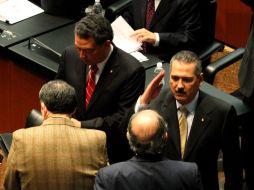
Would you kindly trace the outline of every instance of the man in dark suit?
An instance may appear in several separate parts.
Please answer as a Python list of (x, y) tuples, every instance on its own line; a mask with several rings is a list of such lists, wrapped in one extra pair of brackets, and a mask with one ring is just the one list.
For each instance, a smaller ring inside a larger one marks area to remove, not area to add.
[[(163, 60), (168, 61), (170, 60), (171, 56), (180, 50), (184, 49), (195, 50), (199, 44), (199, 36), (201, 32), (201, 22), (200, 15), (199, 4), (197, 0), (133, 0), (129, 9), (122, 15), (126, 20), (132, 27), (135, 31), (133, 35), (135, 37), (140, 41), (146, 44), (146, 53), (152, 54), (158, 57)], [(150, 23), (147, 27), (146, 14), (147, 6), (149, 1), (154, 1), (155, 12)]]
[(43, 85), (39, 93), (43, 122), (41, 126), (33, 127), (25, 129), (19, 129), (13, 133), (13, 139), (7, 162), (3, 189), (8, 190), (46, 190), (58, 190), (56, 189), (67, 190), (74, 189), (91, 190), (93, 186), (95, 174), (97, 173), (98, 169), (107, 165), (106, 139), (106, 135), (103, 131), (77, 128), (76, 123), (72, 121), (71, 117), (75, 110), (77, 105), (75, 89), (62, 80), (53, 80)]
[[(107, 145), (109, 162), (112, 163), (128, 159), (131, 155), (125, 134), (128, 122), (123, 119), (127, 111), (136, 101), (139, 95), (143, 92), (145, 83), (145, 74), (144, 67), (135, 58), (121, 50), (112, 44), (113, 34), (110, 23), (103, 17), (99, 15), (94, 15), (85, 17), (78, 22), (75, 27), (75, 47), (68, 47), (63, 53), (56, 78), (65, 80), (76, 89), (78, 104), (78, 108), (76, 118), (81, 121), (81, 127), (86, 128), (98, 129), (106, 132), (107, 136)], [(93, 65), (98, 67), (94, 81), (95, 80), (96, 85), (88, 105), (86, 101), (87, 97), (86, 90)]]
[(162, 153), (168, 137), (167, 129), (167, 125), (163, 118), (156, 112), (151, 110), (144, 110), (133, 115), (130, 120), (127, 134), (130, 145), (135, 154), (133, 158), (127, 161), (119, 163), (100, 169), (96, 176), (94, 190), (156, 190), (154, 189), (163, 190), (173, 189), (184, 190), (198, 190), (202, 189), (200, 178), (197, 166), (197, 164), (170, 160), (162, 156)]
[(242, 147), (244, 159), (245, 177), (246, 185), (248, 190), (254, 190), (254, 166), (253, 159), (254, 161), (253, 151), (254, 143), (253, 139), (254, 129), (252, 124), (253, 120), (254, 112), (254, 71), (253, 73), (254, 67), (254, 0), (241, 0), (252, 9), (252, 14), (251, 29), (245, 50), (245, 51), (240, 67), (238, 75), (241, 97), (252, 109), (251, 115), (246, 119), (246, 123), (242, 127)]
[[(240, 159), (239, 139), (236, 112), (234, 108), (226, 103), (199, 90), (199, 86), (203, 80), (201, 62), (195, 53), (188, 51), (180, 51), (172, 57), (170, 64), (169, 81), (171, 89), (165, 88), (161, 91), (162, 86), (160, 83), (165, 74), (163, 71), (151, 81), (144, 93), (140, 98), (137, 106), (145, 107), (147, 106), (158, 111), (168, 123), (169, 131), (171, 137), (168, 142), (166, 148), (166, 156), (171, 159), (176, 160), (181, 160), (189, 162), (196, 162), (200, 170), (202, 183), (205, 190), (219, 190), (217, 162), (220, 149), (223, 153), (223, 166), (225, 177), (224, 189), (235, 189), (240, 190), (242, 185), (242, 169)], [(180, 123), (180, 112), (182, 106), (186, 110), (185, 114), (186, 120), (185, 125), (187, 133), (184, 137), (180, 137), (181, 131), (179, 127)], [(187, 139), (185, 144), (181, 149), (182, 139)]]

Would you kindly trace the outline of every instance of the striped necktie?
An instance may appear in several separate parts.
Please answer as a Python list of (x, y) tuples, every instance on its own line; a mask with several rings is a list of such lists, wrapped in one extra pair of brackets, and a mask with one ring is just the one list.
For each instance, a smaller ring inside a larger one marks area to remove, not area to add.
[(95, 78), (96, 73), (98, 69), (97, 65), (92, 65), (90, 68), (88, 79), (88, 81), (86, 87), (86, 108), (87, 108), (90, 101), (92, 95), (95, 88), (96, 83)]
[(154, 0), (148, 0), (146, 12), (146, 29), (149, 29), (152, 18), (155, 12), (155, 7)]
[[(149, 29), (150, 28), (150, 24), (153, 16), (155, 12), (155, 7), (154, 0), (148, 0), (147, 4), (146, 13), (146, 29)], [(147, 44), (145, 43), (143, 43), (143, 52), (146, 53), (147, 53)]]

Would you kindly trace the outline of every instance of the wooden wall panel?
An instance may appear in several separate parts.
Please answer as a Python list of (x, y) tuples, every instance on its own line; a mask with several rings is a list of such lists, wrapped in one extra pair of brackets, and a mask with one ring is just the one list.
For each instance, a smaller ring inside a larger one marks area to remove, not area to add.
[(216, 39), (220, 40), (226, 44), (236, 48), (237, 47), (245, 47), (248, 38), (250, 26), (251, 16), (252, 13), (250, 8), (243, 3), (239, 0), (217, 0), (217, 8), (216, 29)]
[(40, 109), (38, 95), (39, 90), (43, 84), (47, 81), (46, 77), (39, 73), (37, 73), (33, 70), (29, 69), (29, 65), (23, 65), (20, 63), (16, 63), (13, 61), (4, 57), (0, 57), (0, 77), (1, 75), (0, 84), (1, 88), (0, 97), (0, 132), (12, 132), (17, 129), (24, 127), (27, 115), (32, 108)]

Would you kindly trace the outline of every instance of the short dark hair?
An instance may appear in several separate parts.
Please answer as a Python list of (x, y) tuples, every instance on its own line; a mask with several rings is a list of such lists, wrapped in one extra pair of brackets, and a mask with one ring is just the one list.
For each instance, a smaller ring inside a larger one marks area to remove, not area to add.
[(166, 144), (166, 140), (165, 135), (168, 131), (167, 123), (163, 118), (163, 117), (153, 110), (153, 111), (157, 113), (157, 122), (158, 128), (156, 132), (151, 138), (152, 139), (148, 141), (150, 142), (144, 142), (140, 141), (136, 135), (132, 133), (132, 122), (134, 118), (136, 118), (139, 113), (146, 110), (142, 110), (142, 111), (136, 113), (132, 115), (129, 122), (127, 132), (128, 130), (128, 139), (130, 146), (131, 150), (135, 153), (140, 155), (145, 154), (162, 154), (164, 148)]
[(39, 97), (40, 101), (44, 103), (48, 110), (53, 113), (68, 114), (70, 114), (74, 112), (77, 106), (76, 96), (75, 91), (75, 89), (67, 83), (61, 80), (52, 80), (43, 85), (39, 92)]
[(172, 62), (174, 62), (176, 60), (182, 62), (186, 64), (194, 63), (196, 66), (195, 73), (198, 77), (202, 72), (202, 66), (201, 61), (197, 55), (197, 54), (191, 51), (187, 50), (184, 50), (180, 51), (173, 56), (170, 61), (170, 69), (171, 71)]
[(81, 38), (86, 39), (91, 37), (95, 39), (96, 44), (101, 45), (108, 40), (112, 41), (113, 39), (113, 31), (110, 22), (104, 17), (100, 15), (94, 14), (96, 15), (90, 15), (83, 17), (80, 21), (76, 23), (75, 28), (75, 34)]

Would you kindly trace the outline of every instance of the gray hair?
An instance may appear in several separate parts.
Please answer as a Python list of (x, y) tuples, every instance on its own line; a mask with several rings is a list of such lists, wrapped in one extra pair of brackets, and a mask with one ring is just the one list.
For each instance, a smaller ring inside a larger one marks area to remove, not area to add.
[(53, 113), (59, 113), (70, 114), (74, 112), (77, 106), (76, 96), (74, 88), (65, 82), (61, 80), (52, 80), (43, 85), (39, 92), (39, 97), (40, 101), (44, 103), (48, 110)]
[(172, 63), (172, 62), (177, 61), (179, 61), (185, 64), (193, 64), (193, 62), (196, 66), (195, 72), (196, 76), (199, 76), (202, 72), (202, 66), (201, 61), (198, 56), (194, 52), (186, 50), (181, 50), (183, 51), (180, 51), (173, 56), (170, 61), (170, 69), (171, 71)]

